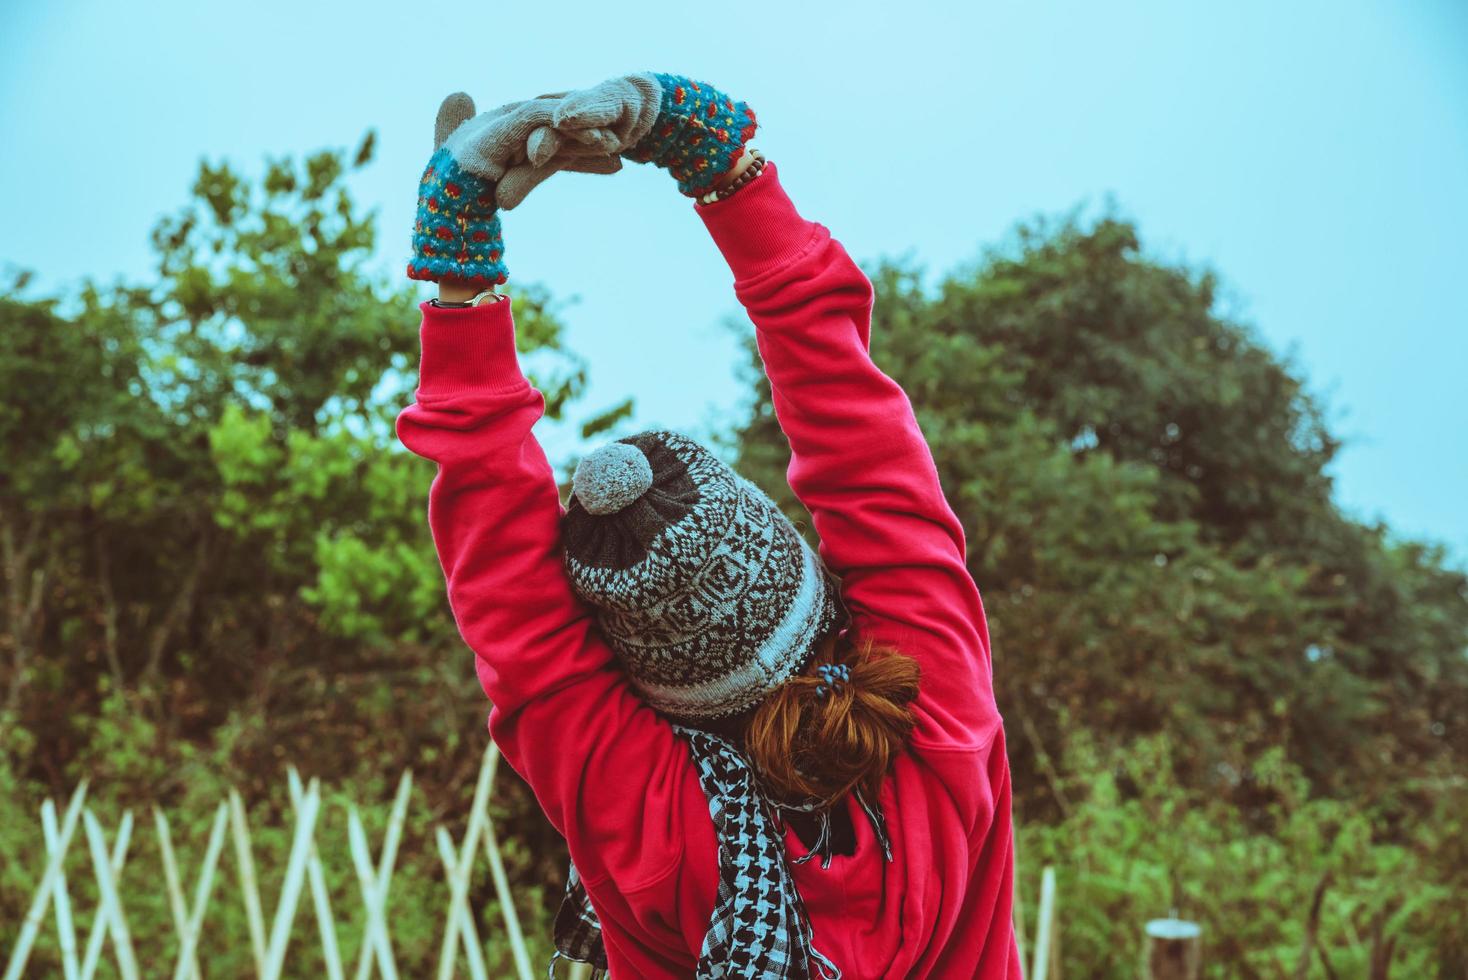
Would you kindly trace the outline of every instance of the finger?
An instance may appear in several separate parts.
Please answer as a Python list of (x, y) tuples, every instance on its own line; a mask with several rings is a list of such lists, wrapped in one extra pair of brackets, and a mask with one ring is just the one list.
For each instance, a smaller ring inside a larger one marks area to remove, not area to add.
[(496, 202), (499, 207), (508, 210), (518, 206), (528, 194), (554, 173), (561, 171), (603, 175), (614, 174), (624, 167), (622, 159), (614, 155), (576, 155), (563, 152), (543, 166), (523, 165), (509, 168), (496, 186)]
[(543, 166), (561, 149), (562, 139), (560, 135), (552, 126), (540, 126), (529, 135), (526, 144), (527, 158), (532, 165)]
[(535, 129), (548, 123), (554, 100), (530, 100), (513, 108), (504, 107), (475, 117), (455, 140), (455, 153), (462, 165), (473, 172), (482, 174), (498, 180), (508, 168), (526, 161), (526, 139)]
[(487, 111), (482, 115), (489, 116), (502, 116), (512, 111), (516, 110), (534, 100), (532, 99), (522, 99), (501, 104)]
[(616, 173), (623, 167), (623, 161), (621, 157), (616, 155), (594, 155), (570, 158), (560, 169), (570, 172), (607, 175)]
[[(585, 149), (601, 153), (612, 153), (619, 152), (622, 148), (622, 142), (615, 132), (604, 128), (597, 127), (583, 130), (574, 130), (568, 134)], [(562, 130), (562, 135), (568, 135)]]
[(551, 167), (534, 167), (527, 164), (510, 168), (496, 185), (496, 203), (501, 209), (509, 210), (516, 207), (541, 183), (556, 171)]
[(625, 108), (623, 100), (604, 85), (573, 93), (560, 101), (555, 108), (553, 124), (563, 132), (571, 130), (605, 126), (615, 122), (622, 114)]
[(455, 92), (446, 97), (439, 108), (435, 122), (434, 141), (434, 149), (437, 150), (460, 125), (475, 115), (475, 107), (472, 98), (464, 92)]
[(531, 133), (537, 128), (550, 125), (556, 100), (548, 98), (542, 98), (529, 101), (501, 118), (492, 122), (489, 127), (494, 139), (504, 144), (522, 148)]

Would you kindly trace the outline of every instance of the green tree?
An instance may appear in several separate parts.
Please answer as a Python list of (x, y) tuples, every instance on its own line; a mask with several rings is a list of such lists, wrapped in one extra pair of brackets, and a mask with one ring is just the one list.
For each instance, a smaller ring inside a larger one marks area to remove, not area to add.
[[(877, 265), (876, 360), (908, 389), (968, 538), (970, 564), (988, 606), (1022, 828), (1021, 872), (1060, 866), (1070, 966), (1092, 976), (1129, 976), (1136, 960), (1132, 923), (1175, 907), (1206, 922), (1213, 975), (1277, 976), (1303, 960), (1314, 975), (1357, 973), (1390, 942), (1413, 975), (1464, 973), (1468, 733), (1468, 581), (1439, 548), (1349, 520), (1333, 505), (1328, 467), (1340, 446), (1296, 369), (1221, 311), (1214, 275), (1148, 259), (1131, 223), (1109, 217), (1022, 226), (1010, 243), (926, 290), (919, 269)], [(370, 272), (376, 215), (360, 213), (344, 185), (374, 154), (370, 132), (356, 150), (269, 161), (259, 182), (203, 162), (188, 204), (153, 229), (158, 275), (143, 285), (82, 283), (69, 298), (26, 298), (24, 276), (0, 300), (0, 802), (0, 949), (24, 914), (26, 857), (42, 852), (33, 804), (89, 775), (100, 814), (157, 801), (203, 815), (233, 781), (268, 815), (285, 809), (280, 775), (287, 760), (342, 787), (343, 796), (386, 801), (398, 772), (411, 764), (425, 793), (420, 816), (461, 805), (482, 748), (484, 703), (449, 615), (423, 512), (432, 467), (398, 447), (391, 422), (411, 396), (416, 351), (414, 290)], [(566, 345), (549, 291), (517, 288), (517, 335), (555, 420), (584, 394), (587, 366)], [(524, 788), (511, 783), (496, 804), (514, 880), (554, 904), (565, 853)], [(731, 435), (742, 469), (799, 514), (783, 478), (786, 457), (761, 373), (753, 372), (751, 419)], [(420, 907), (440, 874), (426, 843), (400, 874), (404, 913), (429, 929)], [(210, 926), (224, 939), (209, 970), (231, 976), (246, 967), (238, 911)], [(162, 903), (134, 921), (141, 937), (165, 933)], [(615, 426), (631, 408), (624, 402), (593, 417), (584, 434)], [(336, 887), (352, 888), (348, 860), (329, 857)], [(427, 942), (404, 952), (405, 968), (432, 957)], [(180, 834), (198, 844), (204, 817)]]
[[(909, 394), (967, 538), (969, 566), (984, 595), (993, 638), (998, 702), (1008, 722), (1017, 806), (1024, 819), (1067, 828), (1080, 806), (1070, 743), (1084, 737), (1100, 757), (1120, 766), (1140, 739), (1168, 737), (1164, 779), (1202, 812), (1222, 798), (1253, 832), (1269, 835), (1281, 802), (1274, 758), (1296, 770), (1314, 795), (1360, 805), (1382, 841), (1421, 848), (1419, 869), (1437, 867), (1448, 835), (1418, 833), (1422, 813), (1441, 814), (1468, 757), (1468, 581), (1437, 546), (1392, 539), (1384, 526), (1363, 526), (1342, 515), (1332, 500), (1328, 466), (1340, 445), (1295, 369), (1218, 309), (1216, 276), (1145, 257), (1132, 224), (1105, 216), (1085, 226), (1075, 219), (1021, 227), (1009, 244), (925, 291), (920, 270), (891, 262), (875, 266), (874, 358)], [(742, 470), (801, 516), (783, 478), (789, 456), (751, 343), (752, 412), (733, 440)]]
[[(389, 796), (398, 772), (411, 765), (434, 807), (448, 806), (473, 779), (484, 744), (485, 702), (449, 612), (424, 513), (433, 468), (398, 445), (392, 423), (416, 384), (418, 301), (407, 279), (386, 280), (368, 269), (376, 243), (375, 214), (362, 214), (344, 184), (373, 158), (374, 136), (369, 131), (357, 149), (269, 161), (256, 183), (223, 164), (201, 163), (188, 205), (159, 221), (152, 234), (158, 273), (150, 283), (104, 287), (85, 280), (70, 298), (28, 298), (24, 276), (0, 296), (0, 442), (0, 586), (0, 772), (20, 809), (0, 837), (0, 865), (36, 850), (33, 802), (91, 778), (97, 807), (198, 801), (229, 779), (268, 808), (283, 809), (283, 763), (353, 786), (357, 797)], [(514, 298), (518, 344), (529, 354), (553, 421), (582, 396), (587, 365), (563, 345), (561, 323), (548, 290), (522, 284)], [(504, 824), (522, 880), (546, 879), (565, 853), (523, 789), (510, 776)], [(0, 888), (0, 922), (19, 923), (26, 891)], [(625, 403), (597, 415), (587, 430), (614, 426), (631, 408)], [(438, 879), (436, 857), (428, 846), (419, 872), (424, 883)]]

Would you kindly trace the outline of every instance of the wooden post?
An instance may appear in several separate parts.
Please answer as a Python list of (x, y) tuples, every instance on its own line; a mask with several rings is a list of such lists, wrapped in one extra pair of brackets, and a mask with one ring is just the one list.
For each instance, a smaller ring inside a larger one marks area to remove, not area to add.
[(1201, 975), (1201, 927), (1195, 923), (1174, 918), (1151, 920), (1145, 926), (1145, 938), (1141, 976), (1143, 980), (1197, 980)]
[(1012, 880), (1013, 884), (1012, 903), (1012, 918), (1018, 952), (1021, 965), (1025, 962), (1027, 945), (1024, 918), (1023, 899), (1021, 889), (1021, 874), (1018, 862), (1018, 833), (1012, 835)]
[(1052, 904), (1051, 917), (1050, 955), (1048, 980), (1061, 980), (1061, 919), (1059, 915), (1058, 904)]
[(1052, 947), (1052, 939), (1054, 932), (1056, 879), (1053, 867), (1047, 865), (1042, 872), (1041, 890), (1031, 975), (1032, 980), (1045, 980), (1053, 975), (1050, 972), (1053, 962)]

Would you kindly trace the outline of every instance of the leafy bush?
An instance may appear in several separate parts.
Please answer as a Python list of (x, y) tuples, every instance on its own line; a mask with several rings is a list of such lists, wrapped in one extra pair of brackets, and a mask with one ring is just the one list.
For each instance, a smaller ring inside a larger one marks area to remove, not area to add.
[[(1217, 276), (1148, 259), (1133, 224), (1111, 216), (1021, 226), (1011, 241), (927, 290), (920, 269), (878, 265), (874, 356), (908, 390), (969, 543), (969, 563), (990, 614), (999, 705), (1007, 720), (1024, 873), (1058, 867), (1066, 963), (1078, 975), (1132, 975), (1142, 921), (1175, 909), (1204, 923), (1213, 976), (1252, 976), (1364, 974), (1387, 959), (1414, 976), (1468, 974), (1468, 827), (1468, 580), (1439, 547), (1354, 521), (1335, 507), (1328, 468), (1340, 446), (1299, 372), (1221, 308)], [(127, 807), (139, 822), (126, 899), (140, 950), (166, 960), (169, 911), (156, 885), (150, 806), (169, 812), (186, 868), (194, 868), (215, 807), (232, 782), (249, 802), (267, 896), (284, 870), (287, 762), (328, 786), (320, 842), (349, 954), (360, 930), (342, 819), (349, 798), (379, 834), (398, 774), (411, 766), (420, 787), (391, 900), (405, 973), (421, 972), (437, 949), (439, 866), (428, 828), (463, 812), (485, 742), (483, 698), (449, 614), (423, 511), (432, 467), (398, 447), (391, 426), (412, 390), (418, 316), (412, 290), (364, 271), (376, 243), (375, 216), (358, 212), (345, 180), (374, 156), (371, 132), (357, 149), (270, 162), (254, 184), (225, 165), (202, 164), (188, 205), (153, 229), (158, 278), (141, 285), (83, 283), (70, 298), (26, 298), (23, 274), (0, 302), (0, 804), (0, 949), (14, 941), (44, 850), (35, 808), (89, 778), (93, 808), (112, 827)], [(508, 769), (497, 797), (498, 824), (529, 933), (542, 951), (564, 872), (565, 848)], [(520, 285), (514, 302), (519, 343), (554, 420), (585, 392), (588, 366), (567, 348), (549, 291)], [(731, 436), (742, 470), (800, 515), (783, 479), (787, 451), (751, 346), (751, 416)], [(240, 976), (249, 954), (242, 909), (225, 874), (209, 920), (208, 972)], [(487, 881), (472, 898), (486, 937), (498, 933)], [(80, 906), (90, 907), (82, 848), (67, 865)], [(582, 434), (613, 428), (631, 410), (625, 402), (597, 413)], [(315, 948), (310, 916), (299, 915), (294, 942)], [(54, 940), (47, 934), (36, 962), (55, 968)]]
[(1075, 737), (1065, 759), (1064, 818), (1053, 824), (1020, 822), (1019, 867), (1030, 937), (1035, 934), (1038, 870), (1047, 863), (1057, 869), (1058, 916), (1066, 975), (1134, 978), (1146, 920), (1176, 915), (1202, 924), (1208, 977), (1291, 977), (1303, 958), (1312, 977), (1369, 976), (1372, 962), (1391, 943), (1396, 976), (1460, 976), (1467, 950), (1460, 925), (1468, 914), (1463, 867), (1440, 862), (1449, 838), (1463, 838), (1465, 797), (1461, 788), (1450, 794), (1400, 842), (1383, 839), (1381, 816), (1371, 805), (1312, 796), (1308, 782), (1277, 748), (1266, 751), (1253, 763), (1248, 777), (1269, 791), (1273, 801), (1251, 813), (1232, 804), (1225, 784), (1212, 794), (1189, 790), (1176, 774), (1184, 753), (1166, 734), (1144, 738), (1116, 750), (1104, 750), (1083, 734)]

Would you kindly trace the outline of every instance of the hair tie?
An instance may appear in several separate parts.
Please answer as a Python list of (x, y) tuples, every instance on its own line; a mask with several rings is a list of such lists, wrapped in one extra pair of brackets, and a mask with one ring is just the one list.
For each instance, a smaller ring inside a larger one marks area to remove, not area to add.
[(850, 681), (850, 666), (843, 664), (822, 664), (817, 667), (817, 671), (821, 675), (822, 683), (817, 686), (816, 691), (817, 696), (824, 699), (829, 693), (843, 689), (846, 683)]

